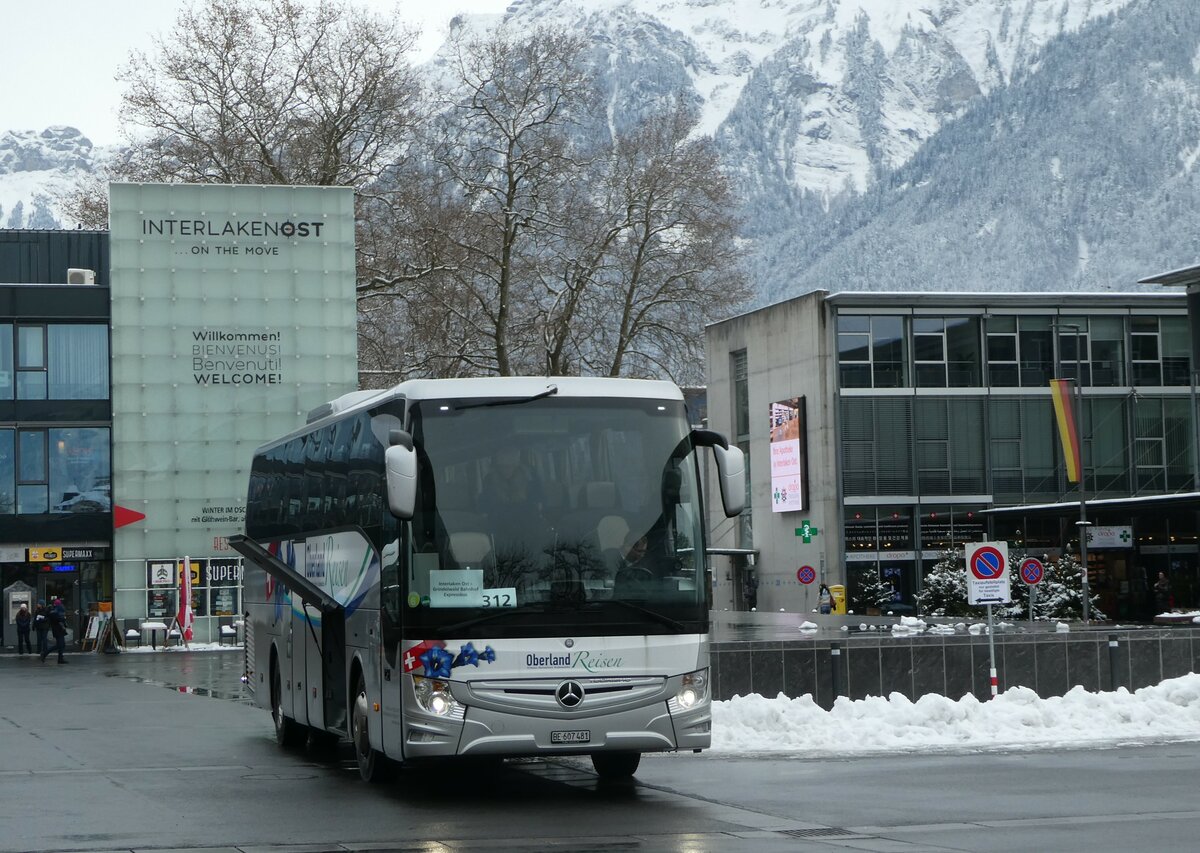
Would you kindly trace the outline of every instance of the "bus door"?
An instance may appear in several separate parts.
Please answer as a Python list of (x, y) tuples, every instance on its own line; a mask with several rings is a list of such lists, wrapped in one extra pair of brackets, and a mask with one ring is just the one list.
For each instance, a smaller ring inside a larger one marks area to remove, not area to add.
[(323, 721), (325, 730), (347, 732), (346, 679), (346, 619), (344, 610), (323, 613), (320, 634), (322, 638), (322, 675), (321, 690), (323, 698)]
[(320, 608), (306, 602), (303, 606), (304, 620), (296, 627), (304, 636), (294, 645), (298, 652), (297, 659), (293, 665), (299, 675), (304, 695), (303, 706), (306, 710), (306, 721), (309, 726), (319, 729), (324, 729), (324, 681), (322, 669), (322, 644), (323, 622)]

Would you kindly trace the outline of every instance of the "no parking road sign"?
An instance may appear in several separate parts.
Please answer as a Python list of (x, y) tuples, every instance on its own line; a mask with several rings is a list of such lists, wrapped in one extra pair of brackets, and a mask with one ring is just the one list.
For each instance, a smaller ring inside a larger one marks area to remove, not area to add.
[(803, 565), (797, 571), (797, 578), (800, 583), (807, 585), (813, 583), (816, 577), (816, 573), (813, 567), (808, 565)]
[(965, 555), (967, 570), (968, 603), (972, 605), (1007, 603), (1011, 602), (1009, 579), (1009, 562), (1006, 542), (982, 542), (965, 544)]
[(1022, 580), (1028, 585), (1032, 586), (1041, 582), (1044, 577), (1044, 567), (1041, 561), (1034, 557), (1030, 557), (1020, 562), (1019, 571)]

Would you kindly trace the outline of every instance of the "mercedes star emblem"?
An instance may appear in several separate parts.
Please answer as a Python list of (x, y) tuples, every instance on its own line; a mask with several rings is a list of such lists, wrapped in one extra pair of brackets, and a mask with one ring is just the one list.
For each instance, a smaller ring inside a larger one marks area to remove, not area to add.
[(584, 698), (585, 693), (583, 687), (579, 682), (573, 681), (564, 681), (557, 688), (555, 694), (557, 700), (560, 705), (565, 708), (572, 709), (580, 705)]

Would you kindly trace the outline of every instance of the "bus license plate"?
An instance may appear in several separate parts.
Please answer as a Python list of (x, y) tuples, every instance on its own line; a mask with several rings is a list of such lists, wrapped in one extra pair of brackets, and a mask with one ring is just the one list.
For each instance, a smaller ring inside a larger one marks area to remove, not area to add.
[(575, 730), (571, 731), (551, 731), (551, 743), (585, 743), (590, 742), (590, 731), (586, 730)]

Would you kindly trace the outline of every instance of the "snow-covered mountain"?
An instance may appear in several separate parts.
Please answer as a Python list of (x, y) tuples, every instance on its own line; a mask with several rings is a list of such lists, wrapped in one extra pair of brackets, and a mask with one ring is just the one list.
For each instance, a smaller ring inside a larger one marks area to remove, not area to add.
[(503, 18), (514, 29), (554, 24), (591, 34), (616, 125), (681, 90), (702, 109), (701, 131), (712, 134), (722, 149), (725, 168), (742, 194), (749, 269), (763, 303), (815, 289), (910, 290), (1097, 290), (1126, 288), (1148, 273), (1197, 262), (1194, 236), (1200, 217), (1200, 67), (1200, 5), (1193, 0), (516, 0)]
[(932, 135), (983, 95), (1009, 83), (1052, 40), (1124, 7), (1131, 0), (516, 0), (503, 18), (515, 30), (551, 24), (590, 33), (596, 48), (595, 65), (607, 81), (613, 114), (629, 119), (653, 105), (656, 99), (682, 90), (692, 95), (702, 111), (700, 131), (716, 136), (727, 154), (726, 161), (751, 206), (751, 233), (773, 230), (781, 224), (761, 218), (787, 198), (814, 197), (824, 204), (845, 191), (865, 191), (878, 176), (907, 163)]
[[(589, 34), (611, 124), (620, 129), (680, 92), (700, 109), (700, 131), (715, 137), (726, 169), (742, 195), (748, 266), (763, 302), (812, 289), (1101, 289), (1121, 286), (1145, 273), (1196, 262), (1193, 235), (1200, 212), (1193, 167), (1200, 158), (1200, 6), (1195, 0), (515, 0), (502, 15), (463, 19), (457, 25), (482, 29), (503, 24), (517, 31), (551, 25)], [(54, 216), (32, 197), (36, 174), (56, 181), (97, 162), (87, 140), (71, 129), (51, 128), (43, 133), (0, 136), (0, 226), (12, 226), (13, 186), (24, 186), (22, 215)]]
[(58, 194), (71, 188), (81, 177), (91, 173), (110, 151), (95, 148), (90, 140), (74, 127), (60, 125), (47, 128), (39, 132), (30, 130), (18, 131), (10, 130), (0, 134), (0, 227), (52, 229), (74, 227), (75, 223), (62, 215), (57, 200)]

